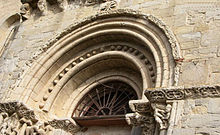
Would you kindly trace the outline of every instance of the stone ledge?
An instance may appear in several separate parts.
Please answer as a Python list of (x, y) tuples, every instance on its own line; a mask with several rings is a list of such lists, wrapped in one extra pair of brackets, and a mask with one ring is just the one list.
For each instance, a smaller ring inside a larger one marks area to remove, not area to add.
[(207, 85), (205, 86), (201, 86), (185, 87), (181, 87), (163, 88), (159, 88), (149, 89), (145, 90), (145, 95), (150, 101), (151, 102), (165, 102), (168, 100), (177, 100), (194, 99), (199, 98), (216, 97), (220, 97), (220, 85), (209, 86)]

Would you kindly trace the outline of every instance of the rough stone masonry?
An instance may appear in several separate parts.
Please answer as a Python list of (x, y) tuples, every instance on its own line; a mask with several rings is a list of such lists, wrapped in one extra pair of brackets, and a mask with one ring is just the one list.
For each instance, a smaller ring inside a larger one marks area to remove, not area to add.
[[(9, 0), (0, 0), (0, 7), (0, 133), (4, 135), (11, 134), (15, 135), (34, 134), (61, 134), (68, 135), (72, 134), (83, 135), (121, 135), (138, 134), (171, 135), (220, 135), (220, 116), (220, 37), (220, 0), (214, 0), (23, 0), (19, 1)], [(129, 101), (131, 112), (123, 114), (123, 120), (129, 123), (121, 126), (88, 126), (83, 126), (74, 120), (74, 110), (83, 97), (89, 98), (88, 93), (93, 87), (113, 80), (122, 81), (128, 84), (136, 91), (138, 98)]]

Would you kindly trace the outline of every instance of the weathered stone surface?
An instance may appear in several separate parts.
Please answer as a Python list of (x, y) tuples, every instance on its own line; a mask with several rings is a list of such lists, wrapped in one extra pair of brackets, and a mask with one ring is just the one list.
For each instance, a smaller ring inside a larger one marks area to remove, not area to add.
[(175, 128), (173, 131), (173, 135), (187, 135), (185, 134), (190, 135), (194, 135), (195, 133), (195, 129), (191, 128), (185, 128), (187, 129), (181, 128)]
[(194, 61), (193, 61), (189, 63), (183, 63), (182, 70), (184, 71), (188, 71), (186, 72), (182, 72), (181, 76), (180, 85), (192, 85), (205, 84), (208, 76), (208, 64), (204, 61), (200, 61), (196, 60)]
[(220, 125), (219, 120), (220, 122), (219, 114), (202, 114), (204, 115), (197, 114), (193, 114), (195, 115), (190, 115), (187, 122), (187, 126), (192, 128), (196, 128), (209, 127), (207, 128), (219, 127)]
[[(163, 29), (160, 35), (167, 35), (174, 49), (178, 42), (180, 47), (182, 56), (176, 56), (174, 62), (160, 63), (163, 66), (172, 67), (163, 71), (169, 71), (174, 70), (181, 75), (173, 77), (175, 75), (166, 76), (160, 80), (169, 78), (171, 81), (160, 85), (164, 87), (169, 87), (174, 84), (178, 86), (190, 87), (207, 85), (212, 86), (220, 84), (220, 25), (220, 7), (219, 0), (115, 0), (76, 0), (72, 1), (62, 0), (39, 0), (39, 4), (34, 0), (21, 0), (23, 2), (11, 0), (1, 0), (0, 3), (0, 101), (17, 100), (22, 97), (22, 100), (32, 98), (28, 104), (41, 113), (44, 119), (47, 114), (38, 110), (39, 105), (43, 108), (44, 102), (50, 100), (50, 93), (54, 93), (54, 88), (45, 82), (61, 79), (72, 67), (65, 67), (66, 70), (60, 74), (61, 70), (50, 69), (57, 72), (50, 72), (46, 74), (48, 78), (44, 78), (36, 87), (39, 91), (33, 91), (32, 96), (30, 97), (25, 93), (17, 91), (17, 87), (35, 60), (45, 51), (49, 48), (45, 43), (50, 43), (50, 39), (53, 39), (51, 45), (55, 43), (74, 28), (73, 26), (80, 25), (89, 20), (90, 22), (101, 19), (102, 14), (110, 13), (116, 9), (132, 9), (142, 12), (132, 12), (133, 15), (149, 19)], [(178, 116), (170, 116), (177, 117), (178, 121), (177, 125), (169, 127), (173, 135), (185, 134), (194, 135), (216, 135), (220, 134), (219, 127), (220, 102), (218, 96), (214, 92), (207, 96), (207, 91), (198, 97), (198, 93), (194, 92), (197, 97), (190, 99), (186, 98), (179, 93), (172, 92), (166, 95), (176, 94), (175, 98), (183, 100), (183, 111), (176, 109)], [(68, 85), (68, 91), (62, 92), (63, 96), (58, 100), (55, 108), (63, 105), (62, 111), (55, 113), (57, 115), (63, 115), (71, 117), (71, 112), (63, 113), (68, 107), (64, 106), (65, 99), (72, 96), (77, 97), (76, 94), (71, 95), (76, 88), (75, 85), (82, 82), (89, 83), (83, 79), (81, 75), (71, 80), (74, 83)], [(106, 128), (101, 129), (94, 127), (86, 131), (78, 134), (118, 134), (119, 129), (122, 134), (129, 134), (130, 128)], [(93, 52), (83, 55), (87, 50), (83, 50), (82, 58), (76, 59), (84, 62), (93, 55)], [(149, 75), (153, 81), (159, 81), (160, 79), (156, 80), (156, 76), (162, 72), (157, 69), (158, 73), (149, 71)], [(33, 83), (27, 88), (28, 81), (21, 84), (20, 91), (34, 87)], [(54, 133), (59, 134), (70, 135), (65, 131), (56, 128)], [(106, 31), (107, 39), (105, 36), (105, 41), (113, 40), (110, 34)], [(69, 52), (63, 60), (75, 55), (76, 53)], [(88, 76), (95, 71), (86, 71), (82, 76)], [(175, 62), (181, 65), (179, 69), (173, 69)], [(66, 66), (65, 63), (61, 64), (56, 63), (54, 67), (61, 67)], [(114, 27), (115, 29), (120, 28), (127, 28), (122, 22), (121, 26)], [(177, 42), (170, 37), (170, 33), (176, 36)], [(97, 45), (97, 41), (95, 38), (89, 42)], [(48, 65), (39, 62), (38, 66), (46, 67)], [(34, 74), (30, 73), (25, 78), (33, 78)], [(10, 35), (10, 31), (12, 31), (18, 25), (16, 32)], [(29, 12), (25, 14), (20, 12), (20, 8)], [(52, 74), (56, 74), (56, 78), (49, 79)], [(39, 80), (40, 76), (35, 76), (35, 83)], [(20, 19), (20, 14), (28, 20)], [(157, 50), (154, 53), (165, 55)], [(95, 54), (102, 55), (96, 49)], [(49, 87), (49, 90), (44, 91), (45, 87)], [(141, 47), (138, 51), (145, 51)], [(82, 34), (81, 37), (86, 37), (86, 34)], [(116, 11), (124, 15), (126, 13)], [(12, 21), (13, 15), (17, 15)], [(175, 84), (171, 78), (175, 78)], [(78, 62), (72, 65), (77, 66)], [(129, 63), (124, 62), (123, 66)], [(127, 38), (122, 38), (131, 42)], [(90, 27), (89, 24), (84, 27)], [(125, 47), (120, 49), (124, 51)], [(141, 54), (140, 57), (146, 57)], [(161, 61), (160, 58), (155, 61)], [(83, 93), (83, 90), (77, 90)], [(178, 54), (174, 50), (174, 54)], [(150, 22), (147, 22), (150, 27)], [(74, 38), (70, 41), (75, 41)], [(135, 69), (135, 66), (130, 66)], [(43, 73), (43, 70), (38, 71)], [(138, 73), (138, 78), (141, 78)], [(114, 40), (118, 41), (119, 38)], [(172, 57), (170, 52), (169, 56)], [(90, 17), (84, 20), (82, 19)]]
[(208, 113), (213, 114), (220, 114), (220, 108), (219, 110), (220, 104), (220, 99), (210, 99), (208, 105)]
[(220, 47), (218, 45), (217, 56), (220, 57)]
[(196, 129), (196, 134), (201, 135), (218, 135), (220, 131), (219, 128), (215, 127), (217, 128), (200, 128)]

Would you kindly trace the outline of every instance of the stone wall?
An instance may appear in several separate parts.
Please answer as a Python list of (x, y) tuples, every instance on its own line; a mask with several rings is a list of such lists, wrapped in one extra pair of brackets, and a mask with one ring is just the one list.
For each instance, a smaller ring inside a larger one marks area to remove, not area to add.
[(205, 98), (207, 99), (202, 99), (190, 100), (180, 101), (178, 104), (178, 110), (179, 114), (176, 118), (175, 125), (173, 132), (174, 135), (178, 134), (181, 135), (187, 134), (192, 135), (219, 135), (220, 129), (219, 131), (220, 117), (219, 119), (220, 113), (220, 108), (219, 110), (220, 103), (220, 99), (216, 98), (210, 99), (212, 98)]
[[(220, 76), (219, 58), (220, 54), (219, 40), (220, 20), (220, 15), (218, 11), (220, 10), (220, 5), (218, 1), (212, 1), (206, 2), (197, 0), (195, 1), (189, 1), (185, 0), (180, 2), (176, 0), (148, 0), (126, 1), (121, 0), (119, 4), (118, 8), (126, 8), (140, 11), (145, 14), (151, 14), (163, 20), (170, 28), (174, 32), (181, 47), (182, 53), (184, 59), (180, 77), (179, 85), (188, 85), (215, 84), (219, 84)], [(2, 92), (5, 91), (9, 91), (14, 88), (15, 81), (20, 78), (25, 70), (29, 67), (30, 62), (35, 53), (37, 53), (39, 48), (43, 46), (46, 42), (71, 24), (84, 18), (99, 12), (99, 7), (95, 6), (88, 6), (80, 7), (76, 5), (65, 9), (63, 12), (55, 13), (51, 11), (46, 15), (38, 16), (33, 15), (31, 18), (22, 23), (19, 28), (16, 36), (1, 58), (1, 70), (0, 75)], [(14, 9), (10, 11), (14, 11), (19, 12), (19, 6), (10, 6), (10, 2), (3, 2), (1, 10), (5, 12), (4, 7), (8, 6)]]
[(1, 0), (0, 3), (0, 19), (1, 17), (0, 21), (0, 25), (7, 19), (11, 16), (15, 14), (20, 12), (21, 1), (20, 3), (20, 1), (6, 0)]
[[(209, 85), (220, 84), (220, 31), (220, 0), (121, 0), (116, 8), (123, 8), (137, 10), (144, 14), (151, 14), (162, 20), (173, 32), (175, 35), (181, 48), (183, 59), (179, 82), (178, 86), (189, 86), (209, 84)], [(0, 59), (0, 101), (14, 100), (9, 98), (12, 93), (16, 94), (15, 88), (18, 84), (24, 74), (30, 67), (35, 57), (46, 42), (57, 34), (61, 32), (70, 25), (85, 18), (100, 12), (100, 6), (86, 6), (74, 5), (74, 3), (70, 6), (66, 6), (62, 12), (58, 10), (52, 10), (57, 6), (51, 6), (47, 13), (41, 15), (35, 14), (19, 25), (17, 32), (13, 37), (4, 51)], [(217, 135), (220, 131), (218, 128), (220, 124), (219, 111), (220, 101), (217, 97), (216, 99), (207, 98), (205, 99), (192, 99), (179, 102), (179, 116), (173, 131), (174, 135), (181, 133), (185, 134), (208, 135)], [(21, 3), (19, 1), (9, 0), (0, 0), (0, 25), (12, 15), (19, 13)], [(6, 39), (0, 37), (0, 43), (4, 43)], [(3, 29), (0, 29), (0, 34), (4, 33)]]

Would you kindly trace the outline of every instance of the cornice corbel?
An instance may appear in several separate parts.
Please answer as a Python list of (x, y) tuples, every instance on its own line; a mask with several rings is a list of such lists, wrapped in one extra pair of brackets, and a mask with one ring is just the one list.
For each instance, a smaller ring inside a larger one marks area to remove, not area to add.
[(155, 121), (153, 116), (149, 115), (142, 115), (138, 113), (130, 113), (126, 115), (126, 119), (129, 125), (136, 127), (138, 126), (142, 128), (142, 134), (145, 135), (153, 135), (153, 134), (155, 130)]
[(141, 127), (143, 135), (153, 135), (155, 130), (155, 122), (154, 117), (152, 112), (153, 112), (150, 102), (147, 100), (132, 100), (128, 102), (131, 109), (134, 113), (132, 113), (126, 114), (126, 119), (129, 125), (136, 127)]

